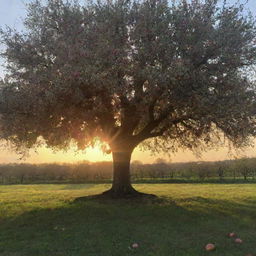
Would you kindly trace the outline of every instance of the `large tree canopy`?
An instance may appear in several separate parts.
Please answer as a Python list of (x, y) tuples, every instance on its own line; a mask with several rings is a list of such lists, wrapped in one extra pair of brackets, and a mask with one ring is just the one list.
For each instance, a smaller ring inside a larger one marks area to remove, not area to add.
[(152, 150), (176, 151), (178, 147), (197, 149), (204, 145), (211, 145), (224, 137), (235, 146), (243, 146), (254, 133), (255, 127), (255, 90), (253, 82), (245, 71), (256, 64), (256, 26), (252, 16), (243, 14), (243, 6), (217, 5), (217, 0), (169, 2), (165, 0), (113, 0), (81, 5), (77, 2), (61, 0), (47, 0), (45, 4), (35, 1), (28, 6), (28, 13), (24, 24), (26, 29), (21, 33), (9, 28), (1, 31), (2, 40), (6, 47), (2, 55), (6, 60), (8, 73), (3, 82), (0, 105), (1, 119), (1, 138), (8, 140), (20, 150), (34, 147), (43, 139), (49, 147), (60, 149), (66, 148), (74, 141), (80, 150), (92, 144), (96, 138), (108, 144), (113, 153), (114, 167), (114, 186), (119, 193), (127, 191), (131, 188), (129, 178), (129, 164), (131, 153), (136, 146), (148, 139), (154, 139), (145, 144)]

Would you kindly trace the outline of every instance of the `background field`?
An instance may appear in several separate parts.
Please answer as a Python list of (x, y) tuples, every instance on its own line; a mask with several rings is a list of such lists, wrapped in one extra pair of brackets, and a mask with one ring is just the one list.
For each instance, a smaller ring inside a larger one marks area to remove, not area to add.
[[(154, 200), (134, 201), (124, 200), (112, 201), (101, 201), (93, 199), (88, 199), (83, 202), (76, 203), (72, 201), (77, 197), (99, 193), (108, 188), (110, 185), (77, 185), (67, 184), (63, 185), (0, 185), (0, 256), (8, 256), (96, 256), (129, 256), (133, 255), (148, 256), (171, 256), (230, 255), (245, 255), (249, 253), (256, 253), (256, 186), (252, 184), (229, 185), (217, 184), (146, 184), (136, 185), (137, 190), (157, 194), (159, 198)], [(232, 231), (236, 231), (245, 242), (240, 245), (236, 244), (225, 235)], [(211, 253), (203, 251), (204, 245), (209, 242), (216, 243), (217, 251)], [(134, 242), (139, 243), (139, 249), (130, 249), (129, 246)]]

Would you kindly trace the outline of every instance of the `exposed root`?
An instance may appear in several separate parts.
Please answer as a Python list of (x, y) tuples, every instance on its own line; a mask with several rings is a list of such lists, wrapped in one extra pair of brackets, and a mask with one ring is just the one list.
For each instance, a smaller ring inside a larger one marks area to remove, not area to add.
[(127, 191), (116, 191), (112, 189), (108, 190), (104, 192), (100, 195), (98, 195), (104, 197), (109, 198), (118, 198), (122, 199), (139, 198), (156, 198), (156, 195), (143, 193), (136, 190), (132, 188)]
[(131, 199), (135, 200), (137, 199), (141, 200), (148, 199), (156, 199), (158, 198), (156, 195), (139, 192), (132, 188), (133, 189), (123, 192), (125, 191), (119, 192), (121, 191), (115, 191), (112, 189), (106, 191), (101, 194), (94, 195), (90, 196), (80, 197), (75, 199), (74, 202), (79, 202), (86, 201), (89, 199), (98, 199), (102, 200), (117, 199)]

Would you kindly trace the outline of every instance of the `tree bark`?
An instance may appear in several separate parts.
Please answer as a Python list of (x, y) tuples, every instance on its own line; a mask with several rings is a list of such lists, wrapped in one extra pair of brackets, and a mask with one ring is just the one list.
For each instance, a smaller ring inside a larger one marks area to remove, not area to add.
[[(140, 141), (136, 140), (132, 140), (129, 136), (129, 138), (122, 139), (116, 139), (110, 146), (112, 152), (113, 164), (113, 180), (111, 189), (104, 192), (100, 195), (104, 197), (119, 198), (132, 198), (136, 197), (151, 198), (155, 198), (156, 196), (151, 194), (147, 194), (139, 192), (133, 188), (132, 183), (131, 185), (130, 166), (131, 156), (134, 149), (139, 143)], [(121, 137), (120, 133), (118, 137)]]
[(113, 178), (112, 191), (115, 191), (115, 193), (125, 194), (130, 192), (134, 190), (133, 189), (131, 185), (130, 168), (131, 152), (114, 152), (112, 153), (113, 159)]
[(137, 196), (141, 194), (133, 188), (131, 184), (130, 169), (130, 162), (131, 158), (132, 150), (131, 151), (113, 152), (112, 151), (113, 163), (113, 181), (111, 189), (103, 193), (106, 194), (110, 194), (110, 196), (115, 197), (128, 197)]

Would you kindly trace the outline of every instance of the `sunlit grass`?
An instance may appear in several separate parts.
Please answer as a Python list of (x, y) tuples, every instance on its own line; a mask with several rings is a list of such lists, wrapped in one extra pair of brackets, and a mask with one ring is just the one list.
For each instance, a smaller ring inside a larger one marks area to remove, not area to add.
[[(73, 204), (73, 200), (77, 197), (99, 193), (107, 189), (110, 185), (89, 185), (24, 185), (0, 186), (0, 255), (25, 256), (77, 256), (118, 256), (122, 255), (158, 256), (175, 255), (179, 256), (208, 255), (204, 250), (204, 246), (209, 242), (216, 244), (217, 250), (209, 255), (245, 255), (249, 253), (256, 253), (256, 185), (247, 184), (229, 185), (212, 184), (208, 185), (194, 184), (150, 184), (136, 185), (137, 190), (157, 194), (161, 199), (152, 201), (134, 201), (129, 200), (107, 201), (85, 200), (87, 201)], [(236, 231), (245, 242), (240, 245), (236, 244), (226, 236), (227, 232)], [(139, 245), (139, 249), (130, 249), (129, 246), (136, 241)]]

